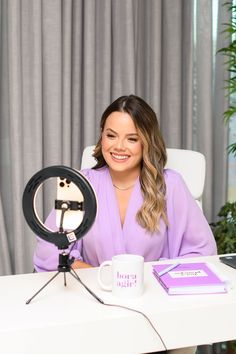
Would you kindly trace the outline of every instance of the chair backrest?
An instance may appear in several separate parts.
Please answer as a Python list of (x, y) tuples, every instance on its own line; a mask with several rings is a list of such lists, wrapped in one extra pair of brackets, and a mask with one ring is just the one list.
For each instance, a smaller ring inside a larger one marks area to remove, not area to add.
[(190, 150), (167, 148), (167, 162), (165, 168), (169, 168), (175, 170), (180, 173), (192, 195), (202, 209), (202, 199), (205, 182), (206, 166), (205, 156), (202, 153)]
[[(167, 163), (165, 168), (169, 168), (175, 170), (181, 174), (192, 195), (202, 209), (202, 198), (204, 187), (205, 182), (206, 164), (204, 155), (198, 152), (190, 150), (179, 149), (167, 148)], [(81, 169), (90, 168), (95, 165), (96, 161), (92, 155), (95, 145), (93, 145), (85, 148), (83, 152), (81, 164)]]

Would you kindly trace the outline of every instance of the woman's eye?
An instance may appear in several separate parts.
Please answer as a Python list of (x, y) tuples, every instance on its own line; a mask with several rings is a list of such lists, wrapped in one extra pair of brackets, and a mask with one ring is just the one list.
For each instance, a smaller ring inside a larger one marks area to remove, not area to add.
[(137, 142), (138, 140), (138, 138), (129, 138), (127, 139), (131, 142)]
[(115, 135), (111, 134), (109, 134), (105, 135), (109, 138), (114, 139), (115, 137)]

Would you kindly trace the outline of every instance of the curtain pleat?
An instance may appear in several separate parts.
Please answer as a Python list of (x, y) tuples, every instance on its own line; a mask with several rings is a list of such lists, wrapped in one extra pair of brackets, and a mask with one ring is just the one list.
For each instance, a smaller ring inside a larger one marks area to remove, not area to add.
[[(228, 156), (227, 152), (228, 138), (228, 126), (223, 123), (223, 114), (228, 108), (228, 101), (229, 97), (226, 97), (224, 89), (226, 81), (229, 77), (229, 73), (226, 69), (226, 58), (222, 55), (218, 53), (215, 58), (215, 68), (213, 84), (213, 95), (212, 106), (213, 113), (212, 117), (213, 123), (213, 134), (214, 138), (212, 143), (213, 155), (212, 159), (213, 161), (212, 188), (211, 215), (214, 220), (220, 209), (225, 203), (227, 196), (228, 168)], [(230, 38), (225, 36), (222, 32), (225, 28), (223, 24), (230, 22), (230, 11), (227, 11), (223, 5), (226, 1), (221, 0), (219, 4), (218, 17), (218, 30), (221, 35), (217, 36), (217, 39), (215, 48), (216, 52), (229, 44)]]
[(1, 245), (0, 250), (0, 275), (7, 275), (12, 273), (11, 261), (10, 252), (7, 235), (5, 223), (5, 216), (4, 218), (2, 203), (0, 197), (0, 241)]

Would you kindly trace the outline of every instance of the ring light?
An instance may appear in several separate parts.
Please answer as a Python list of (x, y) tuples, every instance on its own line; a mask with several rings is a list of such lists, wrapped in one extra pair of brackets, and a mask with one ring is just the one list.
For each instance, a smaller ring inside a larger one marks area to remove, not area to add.
[[(60, 249), (66, 249), (73, 242), (80, 239), (88, 232), (96, 217), (97, 207), (96, 195), (89, 181), (80, 173), (76, 170), (66, 166), (50, 166), (52, 167), (47, 167), (41, 170), (31, 177), (24, 190), (22, 203), (24, 216), (29, 226), (36, 235), (45, 240), (55, 245)], [(67, 230), (53, 232), (45, 227), (39, 220), (35, 207), (35, 199), (37, 191), (43, 182), (52, 177), (63, 177), (74, 183), (80, 190), (84, 198), (83, 205), (83, 209), (84, 213), (82, 221), (75, 230), (65, 231)]]

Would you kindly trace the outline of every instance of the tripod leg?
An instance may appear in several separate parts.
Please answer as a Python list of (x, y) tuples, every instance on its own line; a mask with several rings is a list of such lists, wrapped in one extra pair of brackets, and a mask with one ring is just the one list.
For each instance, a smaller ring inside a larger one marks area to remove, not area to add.
[(57, 277), (57, 275), (61, 272), (57, 272), (46, 284), (43, 284), (45, 285), (41, 287), (30, 299), (26, 301), (26, 304), (29, 304), (33, 298), (37, 297), (35, 296), (37, 295), (50, 283), (53, 279)]
[(66, 273), (64, 271), (64, 286), (67, 286), (66, 279)]
[(90, 289), (86, 286), (75, 271), (71, 266), (70, 269), (70, 274), (83, 285), (86, 290), (97, 300), (101, 303), (104, 304), (104, 301), (100, 298)]

